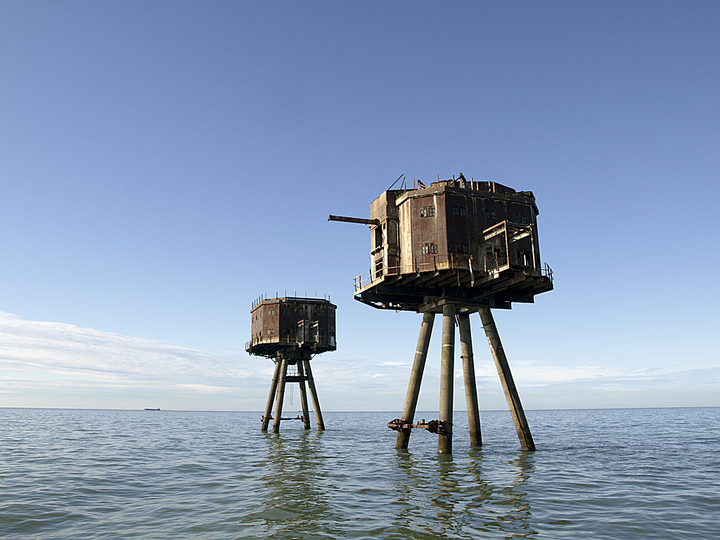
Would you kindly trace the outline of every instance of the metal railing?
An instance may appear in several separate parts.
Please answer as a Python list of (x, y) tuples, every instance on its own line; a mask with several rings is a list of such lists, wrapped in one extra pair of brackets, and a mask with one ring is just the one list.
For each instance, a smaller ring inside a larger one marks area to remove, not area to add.
[(406, 264), (389, 267), (384, 267), (379, 271), (369, 270), (369, 275), (366, 277), (361, 274), (357, 275), (354, 279), (354, 288), (355, 292), (377, 281), (381, 280), (387, 276), (435, 271), (442, 270), (455, 269), (470, 270), (469, 255), (463, 254), (452, 254), (438, 256), (434, 256), (432, 261), (414, 262)]
[(552, 283), (554, 281), (553, 272), (552, 268), (546, 263), (544, 263), (544, 266), (541, 272), (543, 276), (545, 276), (549, 278)]
[(290, 345), (296, 343), (296, 339), (294, 337), (284, 336), (279, 336), (275, 337), (266, 337), (255, 338), (245, 343), (245, 349), (246, 351), (252, 346), (264, 344), (286, 344)]
[[(387, 276), (452, 269), (471, 271), (472, 267), (468, 256), (463, 254), (451, 254), (442, 258), (441, 262), (434, 258), (433, 262), (423, 262), (384, 268), (381, 272), (376, 272), (370, 269), (367, 278), (361, 274), (354, 277), (354, 293), (377, 281), (381, 281)], [(514, 267), (506, 257), (501, 260), (495, 259), (485, 260), (483, 266), (472, 271), (477, 275), (495, 274)], [(534, 266), (527, 266), (534, 272), (540, 271), (541, 275), (549, 278), (553, 282), (553, 272), (549, 264), (545, 263), (540, 270)]]

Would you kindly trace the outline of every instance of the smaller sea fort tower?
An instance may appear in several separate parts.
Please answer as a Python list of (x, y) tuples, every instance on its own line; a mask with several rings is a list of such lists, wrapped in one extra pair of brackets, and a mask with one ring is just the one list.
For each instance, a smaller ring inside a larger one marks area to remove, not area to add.
[[(534, 451), (535, 446), (490, 309), (510, 309), (514, 302), (533, 302), (536, 295), (553, 289), (552, 270), (541, 264), (537, 226), (538, 209), (533, 192), (516, 190), (492, 181), (467, 180), (461, 173), (458, 178), (437, 181), (428, 186), (419, 181), (411, 187), (402, 182), (399, 189), (388, 189), (372, 202), (370, 219), (329, 215), (328, 220), (367, 224), (371, 233), (371, 269), (366, 278), (361, 275), (355, 278), (355, 299), (375, 308), (422, 313), (423, 318), (402, 416), (387, 425), (398, 432), (396, 448), (407, 449), (412, 428), (424, 428), (439, 435), (438, 453), (452, 453), (455, 328), (457, 323), (459, 330), (471, 446), (482, 445), (469, 315), (478, 311), (491, 349), (522, 448)], [(414, 418), (434, 320), (439, 312), (443, 317), (439, 420), (415, 422)]]
[[(273, 419), (273, 432), (279, 432), (286, 386), (288, 382), (299, 384), (302, 410), (302, 416), (297, 418), (303, 421), (305, 429), (310, 429), (309, 409), (307, 391), (309, 389), (318, 430), (325, 429), (316, 388), (309, 361), (317, 354), (336, 350), (335, 316), (336, 308), (329, 300), (313, 298), (280, 297), (269, 299), (260, 297), (253, 305), (251, 311), (251, 322), (252, 338), (246, 345), (246, 350), (249, 354), (271, 358), (275, 364), (274, 372), (261, 429), (265, 432)], [(275, 402), (275, 412), (273, 418), (272, 413), (273, 402)]]

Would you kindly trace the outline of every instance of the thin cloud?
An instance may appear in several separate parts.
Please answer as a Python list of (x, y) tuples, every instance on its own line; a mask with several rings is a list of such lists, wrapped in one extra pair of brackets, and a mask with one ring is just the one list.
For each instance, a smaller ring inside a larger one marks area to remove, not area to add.
[(272, 367), (259, 359), (245, 357), (231, 358), (167, 344), (159, 341), (128, 336), (79, 327), (64, 323), (28, 321), (0, 311), (0, 383), (5, 400), (14, 395), (5, 405), (34, 406), (22, 399), (22, 394), (32, 395), (41, 391), (49, 392), (73, 390), (101, 394), (125, 389), (152, 394), (188, 393), (202, 395), (218, 395), (259, 390), (265, 387), (272, 373)]
[[(273, 370), (273, 363), (265, 358), (215, 355), (158, 341), (93, 330), (63, 323), (28, 321), (0, 311), (0, 406), (100, 407), (131, 408), (150, 403), (176, 408), (263, 410)], [(669, 372), (589, 365), (567, 366), (541, 365), (533, 361), (511, 362), (515, 382), (527, 408), (568, 408), (625, 406), (720, 405), (720, 368)], [(329, 410), (393, 410), (402, 405), (411, 369), (410, 362), (342, 358), (335, 353), (320, 356), (312, 365), (322, 406)], [(504, 398), (493, 361), (476, 357), (476, 378), (483, 408), (505, 408)], [(420, 407), (425, 410), (436, 409), (439, 384), (439, 363), (429, 357), (422, 384)], [(457, 407), (464, 406), (461, 362), (458, 357), (455, 366)]]
[[(627, 368), (592, 365), (568, 366), (540, 365), (533, 361), (512, 362), (512, 373), (524, 404), (529, 408), (639, 407), (648, 406), (716, 406), (720, 404), (720, 368), (668, 372), (656, 368), (636, 370)], [(334, 358), (324, 358), (314, 364), (313, 368), (321, 390), (337, 400), (337, 407), (344, 410), (352, 410), (352, 405), (367, 409), (393, 410), (402, 406), (411, 370), (410, 364), (363, 361)], [(505, 399), (494, 362), (475, 358), (476, 381), (480, 396), (481, 408), (506, 408)], [(428, 357), (421, 390), (419, 407), (424, 410), (432, 410), (438, 407), (439, 373), (439, 362)], [(454, 376), (456, 408), (464, 408), (463, 376), (460, 359), (456, 359)], [(364, 393), (365, 400), (359, 398)]]

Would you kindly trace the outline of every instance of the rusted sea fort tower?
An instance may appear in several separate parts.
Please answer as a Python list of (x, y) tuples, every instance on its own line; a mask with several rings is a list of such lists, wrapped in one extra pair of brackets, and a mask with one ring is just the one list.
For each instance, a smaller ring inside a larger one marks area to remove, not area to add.
[[(270, 420), (273, 420), (273, 432), (279, 432), (286, 385), (287, 381), (299, 383), (302, 411), (302, 419), (305, 429), (310, 429), (309, 409), (307, 397), (306, 382), (311, 396), (318, 429), (325, 430), (316, 388), (311, 370), (310, 361), (315, 354), (336, 350), (335, 319), (336, 306), (325, 299), (286, 297), (268, 299), (261, 298), (253, 304), (251, 311), (252, 323), (252, 338), (246, 345), (246, 349), (249, 354), (267, 357), (276, 363), (261, 429), (266, 432)], [(273, 419), (272, 411), (273, 401), (275, 401), (275, 414)]]
[[(533, 302), (534, 296), (553, 289), (552, 272), (548, 266), (541, 266), (536, 217), (539, 212), (532, 192), (515, 190), (494, 182), (466, 180), (462, 174), (457, 178), (434, 182), (428, 187), (419, 182), (411, 188), (390, 189), (371, 202), (371, 219), (329, 216), (329, 220), (368, 224), (371, 230), (371, 269), (367, 281), (361, 276), (355, 277), (355, 299), (376, 308), (412, 311), (424, 313), (402, 417), (387, 424), (398, 432), (396, 448), (407, 449), (412, 428), (425, 428), (439, 435), (438, 453), (452, 453), (453, 411), (453, 380), (456, 319), (459, 329), (471, 445), (482, 445), (469, 315), (479, 312), (523, 450), (534, 450), (535, 446), (491, 312), (491, 308), (510, 309), (513, 302)], [(415, 423), (414, 419), (435, 313), (443, 314), (439, 417), (438, 421)]]

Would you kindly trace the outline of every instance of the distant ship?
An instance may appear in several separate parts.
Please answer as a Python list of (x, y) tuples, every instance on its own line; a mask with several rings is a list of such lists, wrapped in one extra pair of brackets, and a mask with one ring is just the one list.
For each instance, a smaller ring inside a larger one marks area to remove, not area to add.
[(146, 408), (143, 410), (148, 411), (159, 411), (162, 409), (158, 408)]

